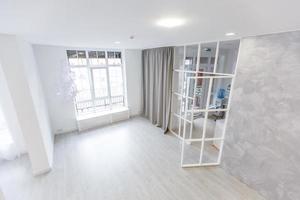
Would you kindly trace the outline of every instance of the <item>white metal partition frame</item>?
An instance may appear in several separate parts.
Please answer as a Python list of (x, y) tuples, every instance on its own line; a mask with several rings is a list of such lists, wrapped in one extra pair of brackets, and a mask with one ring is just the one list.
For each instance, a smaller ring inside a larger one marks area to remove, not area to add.
[[(174, 69), (172, 73), (176, 73), (187, 79), (186, 84), (182, 80), (181, 91), (172, 91), (172, 100), (175, 96), (180, 98), (180, 103), (179, 114), (172, 111), (171, 116), (171, 127), (174, 125), (174, 117), (178, 118), (179, 122), (178, 125), (178, 129), (177, 133), (170, 127), (170, 131), (182, 141), (181, 160), (181, 167), (188, 167), (211, 166), (220, 164), (223, 148), (226, 130), (228, 119), (228, 112), (230, 108), (230, 104), (232, 95), (232, 91), (235, 75), (236, 69), (236, 65), (235, 67), (234, 74), (221, 73), (217, 73), (218, 58), (219, 54), (220, 42), (217, 42), (216, 52), (214, 65), (213, 72), (205, 72), (199, 70), (201, 53), (201, 44), (198, 45), (197, 62), (195, 71), (191, 71), (183, 69)], [(218, 79), (230, 79), (230, 83), (231, 87), (229, 94), (227, 108), (219, 108), (213, 109), (209, 108), (210, 104), (213, 81)], [(226, 112), (221, 136), (210, 138), (206, 138), (208, 116), (210, 112), (217, 112), (215, 111)], [(196, 94), (196, 90), (197, 84), (200, 79), (204, 80), (208, 80), (208, 91), (205, 108), (203, 109), (195, 109)], [(204, 150), (205, 142), (213, 142), (215, 141), (219, 141), (220, 145), (217, 158), (215, 162), (203, 162), (203, 154)], [(199, 154), (199, 161), (196, 163), (184, 163), (185, 153), (185, 144), (190, 146), (196, 142), (201, 143)], [(192, 138), (194, 123), (194, 113), (204, 113), (204, 118), (202, 134), (202, 138)], [(192, 96), (189, 96), (189, 92), (191, 87), (191, 81), (195, 82)], [(183, 61), (183, 67), (185, 64), (184, 62), (186, 57), (186, 46), (184, 46)], [(189, 124), (189, 131), (187, 136), (187, 124)], [(191, 109), (189, 109), (189, 101), (191, 101)], [(174, 99), (172, 101), (172, 106), (174, 106)], [(194, 74), (191, 76), (187, 76), (187, 74)], [(187, 118), (190, 116), (190, 119)]]

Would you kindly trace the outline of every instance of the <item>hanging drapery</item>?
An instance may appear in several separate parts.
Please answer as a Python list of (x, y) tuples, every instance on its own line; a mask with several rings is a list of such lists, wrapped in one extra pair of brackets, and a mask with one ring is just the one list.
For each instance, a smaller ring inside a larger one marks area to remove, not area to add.
[(163, 47), (161, 48), (149, 49), (143, 50), (142, 54), (143, 64), (143, 72), (144, 110), (144, 115), (155, 125), (162, 128), (166, 132), (169, 124), (171, 104), (172, 72), (173, 65), (174, 47)]

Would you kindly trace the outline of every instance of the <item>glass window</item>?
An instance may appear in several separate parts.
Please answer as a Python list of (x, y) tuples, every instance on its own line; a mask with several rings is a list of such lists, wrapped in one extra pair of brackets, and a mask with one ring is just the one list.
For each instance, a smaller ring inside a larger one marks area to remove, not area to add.
[(86, 53), (85, 51), (68, 50), (67, 49), (67, 53), (69, 64), (72, 65), (85, 65), (87, 64)]
[(110, 51), (106, 53), (108, 54), (108, 65), (121, 65), (121, 52), (114, 52)]
[(99, 69), (93, 69), (93, 76), (94, 86), (95, 96), (96, 98), (107, 97), (108, 95), (107, 77), (107, 69), (103, 68)]
[(216, 71), (217, 73), (234, 74), (236, 64), (237, 60), (239, 45), (239, 40), (234, 40), (232, 41), (224, 41), (220, 42), (219, 46), (219, 50), (218, 61)]
[(109, 70), (110, 84), (111, 92), (111, 96), (119, 96), (123, 95), (123, 86), (122, 71), (121, 67), (110, 67)]
[(90, 65), (104, 65), (106, 64), (105, 57), (105, 51), (90, 51), (88, 52), (89, 56), (89, 61)]
[(75, 106), (78, 114), (80, 115), (112, 109), (119, 107), (125, 106), (124, 87), (122, 65), (122, 56), (120, 51), (95, 51), (73, 50), (67, 50), (67, 55), (70, 67), (73, 73), (73, 77), (76, 87)]
[(74, 81), (76, 86), (76, 100), (77, 102), (80, 101), (90, 100), (91, 98), (90, 84), (89, 80), (88, 71), (86, 68), (72, 68), (73, 76)]
[(192, 71), (196, 71), (197, 62), (198, 50), (198, 45), (190, 45), (186, 47), (186, 51), (185, 64), (184, 62), (185, 66), (185, 70)]
[(199, 71), (209, 72), (213, 72), (214, 70), (214, 65), (216, 53), (217, 43), (215, 42), (211, 43), (207, 43), (201, 44), (201, 49), (200, 56), (201, 54), (200, 62)]

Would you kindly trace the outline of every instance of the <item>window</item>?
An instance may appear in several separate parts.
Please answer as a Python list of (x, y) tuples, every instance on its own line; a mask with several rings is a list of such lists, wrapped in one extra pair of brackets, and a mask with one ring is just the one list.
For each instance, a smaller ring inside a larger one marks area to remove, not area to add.
[(120, 51), (95, 51), (73, 50), (67, 50), (68, 63), (70, 65), (76, 87), (75, 106), (78, 115), (93, 113), (117, 109), (125, 106), (124, 84), (123, 77), (122, 57)]

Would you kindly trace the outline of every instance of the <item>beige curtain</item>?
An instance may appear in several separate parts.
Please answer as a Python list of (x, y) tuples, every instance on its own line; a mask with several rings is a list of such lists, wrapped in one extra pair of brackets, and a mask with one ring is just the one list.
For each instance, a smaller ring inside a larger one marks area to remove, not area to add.
[(173, 65), (174, 47), (162, 47), (164, 48), (147, 49), (142, 51), (143, 67), (143, 73), (144, 111), (144, 115), (155, 125), (162, 128), (166, 132), (168, 128), (170, 116), (171, 104), (172, 72)]

